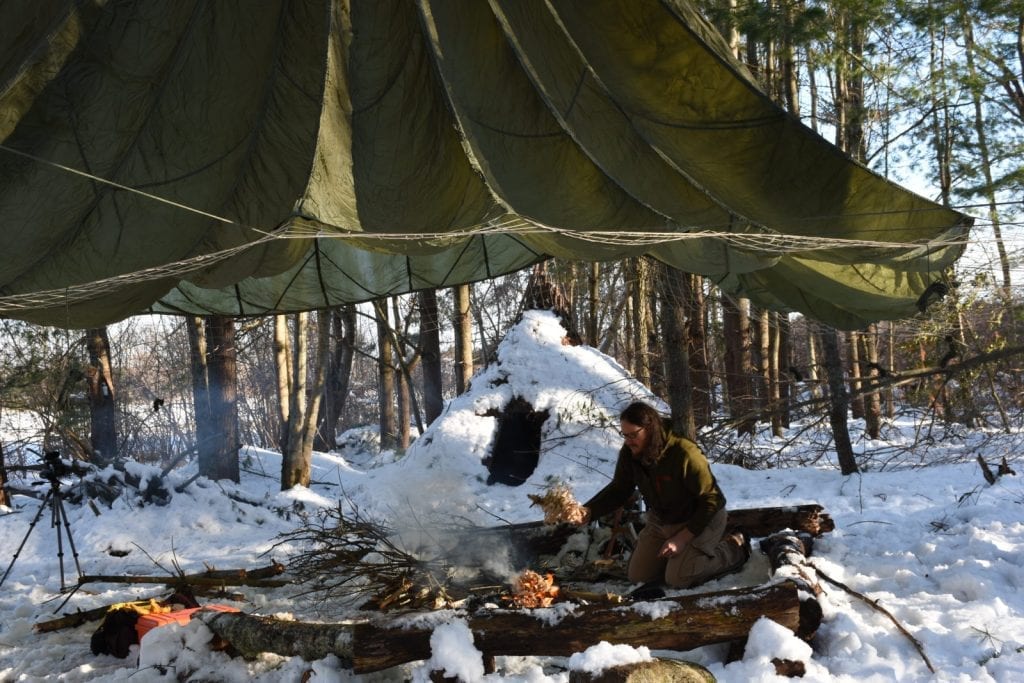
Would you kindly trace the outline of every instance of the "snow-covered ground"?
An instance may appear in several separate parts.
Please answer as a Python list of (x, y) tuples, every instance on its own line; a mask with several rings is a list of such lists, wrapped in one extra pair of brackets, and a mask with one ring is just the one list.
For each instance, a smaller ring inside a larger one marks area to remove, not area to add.
[[(846, 592), (823, 582), (824, 622), (811, 648), (766, 618), (754, 625), (743, 660), (724, 664), (724, 645), (673, 653), (602, 643), (567, 658), (499, 657), (497, 673), (485, 675), (463, 613), (450, 611), (434, 630), (431, 659), (360, 677), (343, 668), (334, 656), (313, 662), (267, 654), (251, 662), (209, 649), (210, 632), (198, 622), (152, 630), (126, 660), (90, 652), (90, 637), (99, 623), (37, 634), (32, 626), (52, 618), (61, 603), (56, 531), (45, 513), (14, 560), (40, 503), (18, 495), (12, 508), (0, 508), (0, 572), (11, 569), (0, 590), (0, 681), (178, 681), (425, 680), (430, 669), (443, 669), (468, 681), (567, 681), (569, 668), (593, 670), (615, 663), (665, 656), (697, 661), (725, 682), (781, 680), (770, 661), (774, 657), (805, 661), (808, 681), (1024, 681), (1024, 466), (1019, 459), (1021, 436), (963, 432), (887, 459), (883, 469), (871, 455), (910, 438), (914, 425), (897, 421), (887, 427), (887, 443), (858, 442), (865, 462), (875, 465), (861, 474), (844, 478), (827, 455), (812, 466), (752, 470), (711, 462), (731, 508), (820, 503), (836, 522), (836, 530), (818, 539), (811, 560), (822, 572), (883, 605), (920, 643), (937, 672), (932, 674), (912, 643), (888, 618)], [(280, 458), (276, 453), (246, 448), (241, 484), (197, 480), (160, 506), (124, 493), (110, 506), (65, 505), (84, 574), (155, 574), (262, 566), (301, 549), (273, 545), (298, 522), (282, 510), (356, 504), (362, 516), (386, 521), (455, 519), (485, 526), (540, 519), (541, 514), (526, 498), (557, 478), (584, 500), (607, 482), (618, 445), (616, 412), (636, 397), (653, 399), (612, 360), (590, 348), (561, 346), (562, 331), (553, 315), (530, 312), (499, 347), (499, 362), (475, 376), (471, 390), (448, 404), (445, 413), (405, 454), (377, 453), (360, 432), (345, 435), (355, 445), (315, 457), (313, 486), (278, 492)], [(542, 431), (543, 451), (536, 471), (523, 486), (488, 485), (483, 459), (495, 434), (496, 418), (486, 416), (516, 395), (549, 414)], [(289, 586), (271, 589), (242, 588), (244, 612), (313, 621), (337, 620), (324, 606)], [(64, 613), (160, 593), (160, 587), (89, 582), (62, 609)], [(755, 543), (755, 553), (743, 571), (699, 588), (706, 591), (768, 582), (770, 567)], [(1007, 475), (988, 486), (975, 459), (978, 453), (994, 464), (1005, 456), (1020, 475)], [(785, 462), (799, 461), (799, 448), (818, 448), (823, 435), (794, 427)], [(172, 489), (195, 474), (192, 465), (167, 475)], [(70, 551), (65, 546), (64, 569), (70, 584), (76, 574)], [(156, 468), (134, 464), (131, 469), (145, 478), (158, 473)], [(66, 490), (73, 493), (76, 477), (68, 478)]]

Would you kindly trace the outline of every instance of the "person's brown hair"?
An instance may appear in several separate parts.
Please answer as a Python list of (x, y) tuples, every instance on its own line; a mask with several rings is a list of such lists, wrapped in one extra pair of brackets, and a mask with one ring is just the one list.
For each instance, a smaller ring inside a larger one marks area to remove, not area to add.
[(644, 465), (648, 466), (656, 462), (661, 456), (665, 446), (665, 437), (663, 429), (662, 417), (654, 408), (647, 404), (639, 401), (630, 404), (620, 413), (620, 420), (636, 425), (644, 429), (648, 437), (645, 447), (640, 454), (640, 458)]

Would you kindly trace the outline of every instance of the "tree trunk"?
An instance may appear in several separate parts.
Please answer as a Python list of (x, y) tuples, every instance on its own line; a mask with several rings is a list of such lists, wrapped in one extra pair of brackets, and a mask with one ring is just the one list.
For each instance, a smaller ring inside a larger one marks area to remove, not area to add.
[(600, 263), (594, 261), (590, 266), (588, 277), (588, 312), (586, 326), (586, 333), (587, 343), (592, 347), (597, 348), (599, 344), (598, 332), (599, 328), (599, 323), (598, 314), (600, 307), (601, 300), (600, 295)]
[(86, 337), (90, 366), (86, 374), (88, 386), (88, 401), (90, 409), (91, 427), (91, 459), (93, 463), (102, 468), (114, 461), (118, 457), (116, 396), (111, 365), (109, 340), (106, 327), (91, 328), (86, 331)]
[[(6, 477), (6, 470), (4, 450), (2, 440), (0, 440), (0, 506), (6, 506), (10, 504), (10, 501), (6, 489), (7, 482)], [(0, 404), (0, 412), (2, 412), (2, 404)]]
[(778, 313), (772, 312), (770, 316), (770, 323), (768, 332), (770, 336), (768, 348), (769, 364), (767, 381), (768, 385), (768, 401), (772, 408), (770, 418), (772, 434), (777, 437), (784, 437), (782, 414), (783, 416), (782, 395), (781, 387), (782, 375), (780, 367), (781, 326)]
[[(880, 374), (877, 337), (878, 333), (876, 324), (871, 324), (864, 332), (858, 335), (862, 348), (862, 359), (866, 370), (863, 374), (869, 387), (874, 386)], [(881, 429), (881, 399), (879, 391), (867, 391), (863, 397), (863, 403), (866, 435), (872, 439), (880, 439)]]
[(318, 418), (317, 434), (313, 449), (323, 452), (331, 451), (337, 444), (337, 426), (345, 408), (355, 352), (356, 336), (356, 308), (354, 304), (348, 304), (331, 310), (330, 314), (331, 334), (331, 345), (323, 395)]
[(281, 490), (286, 490), (298, 485), (309, 486), (311, 478), (311, 467), (313, 446), (316, 430), (316, 417), (319, 413), (319, 403), (323, 394), (330, 347), (330, 315), (324, 311), (317, 314), (317, 346), (312, 385), (307, 388), (307, 377), (309, 372), (308, 353), (308, 313), (303, 312), (296, 315), (294, 330), (291, 382), (292, 391), (289, 398), (288, 445), (282, 456)]
[(791, 370), (793, 366), (793, 354), (790, 322), (787, 314), (779, 312), (777, 326), (779, 334), (778, 350), (778, 374), (779, 396), (781, 404), (780, 411), (780, 419), (784, 428), (789, 428), (791, 424), (791, 412), (793, 377)]
[(292, 393), (291, 383), (292, 379), (291, 365), (292, 349), (289, 337), (288, 319), (286, 315), (279, 314), (274, 316), (274, 336), (273, 343), (275, 374), (277, 386), (277, 416), (279, 420), (278, 441), (278, 448), (281, 453), (285, 453), (288, 449), (290, 404)]
[[(885, 323), (886, 334), (885, 355), (885, 367), (889, 376), (893, 375), (895, 371), (895, 332), (893, 323), (890, 321)], [(892, 386), (887, 386), (883, 391), (882, 396), (884, 415), (891, 420), (895, 415), (895, 392)]]
[[(662, 603), (672, 608), (657, 618), (645, 612), (623, 610), (620, 606), (582, 605), (560, 620), (538, 629), (537, 617), (529, 610), (481, 612), (468, 618), (468, 625), (474, 635), (474, 645), (486, 657), (498, 655), (525, 656), (568, 656), (601, 642), (683, 651), (706, 645), (727, 642), (745, 637), (755, 622), (765, 616), (795, 632), (799, 627), (799, 600), (795, 583), (787, 582), (771, 585), (662, 599)], [(306, 623), (232, 613), (211, 611), (195, 616), (243, 656), (254, 658), (267, 651), (284, 656), (299, 656), (312, 662), (332, 654), (357, 674), (379, 671), (412, 661), (430, 659), (432, 629), (410, 627), (399, 619), (394, 626), (377, 623), (338, 624)]]
[(455, 338), (455, 362), (456, 394), (460, 395), (468, 390), (470, 379), (474, 371), (473, 362), (472, 320), (471, 313), (470, 285), (464, 284), (453, 287), (455, 308), (454, 316)]
[(396, 374), (396, 383), (398, 442), (397, 447), (402, 450), (407, 449), (410, 443), (410, 426), (412, 419), (412, 388), (405, 373), (401, 372)]
[(689, 374), (690, 362), (688, 356), (689, 343), (686, 338), (685, 299), (686, 282), (689, 276), (685, 273), (663, 263), (660, 267), (661, 279), (662, 315), (665, 367), (668, 401), (670, 406), (673, 430), (695, 441), (697, 431), (692, 399), (693, 389)]
[(287, 406), (287, 419), (283, 426), (284, 436), (281, 454), (282, 458), (281, 489), (286, 490), (299, 484), (308, 485), (309, 475), (309, 468), (305, 467), (301, 459), (302, 448), (301, 421), (306, 411), (307, 397), (306, 385), (307, 381), (308, 351), (308, 313), (303, 312), (291, 315), (291, 338), (288, 344), (289, 354), (285, 361), (285, 366), (288, 376), (287, 385), (289, 389), (286, 400)]
[(829, 416), (833, 434), (834, 444), (842, 473), (846, 475), (858, 472), (858, 467), (853, 452), (849, 434), (847, 421), (849, 401), (843, 374), (843, 365), (838, 343), (838, 333), (833, 328), (823, 327), (819, 333), (824, 359), (824, 365), (829, 387)]
[(632, 292), (633, 308), (633, 335), (632, 346), (634, 350), (634, 375), (644, 386), (651, 387), (651, 373), (650, 358), (648, 346), (651, 327), (651, 319), (648, 293), (650, 288), (649, 283), (649, 266), (645, 258), (639, 257), (633, 261), (634, 273)]
[(207, 372), (211, 426), (213, 443), (210, 449), (199, 448), (199, 474), (212, 479), (228, 479), (239, 482), (239, 464), (238, 453), (240, 448), (237, 403), (237, 371), (234, 321), (229, 316), (207, 316), (205, 322), (207, 349)]
[(707, 310), (701, 276), (689, 274), (680, 282), (684, 287), (682, 293), (686, 319), (687, 356), (690, 365), (689, 374), (693, 389), (691, 400), (696, 426), (701, 427), (710, 425), (713, 413), (713, 393), (707, 343)]
[[(1002, 228), (992, 169), (992, 162), (988, 143), (983, 100), (983, 89), (976, 85), (983, 82), (978, 73), (975, 63), (975, 46), (972, 17), (965, 9), (962, 13), (961, 19), (964, 29), (964, 52), (968, 75), (972, 85), (970, 89), (974, 108), (974, 126), (977, 139), (977, 149), (980, 159), (980, 169), (985, 180), (984, 194), (988, 203), (988, 212), (1001, 270), (1004, 301), (1008, 304), (1011, 300), (1011, 263), (1002, 234)], [(1020, 30), (1024, 23), (1018, 21), (1018, 46), (1021, 39)]]
[(736, 419), (745, 415), (736, 425), (737, 434), (751, 434), (755, 432), (756, 420), (749, 416), (755, 414), (755, 401), (752, 382), (753, 368), (750, 349), (751, 345), (749, 319), (749, 302), (745, 299), (734, 301), (727, 297), (722, 299), (725, 352), (726, 382), (730, 418)]
[(865, 415), (864, 401), (862, 392), (860, 346), (860, 334), (853, 331), (846, 333), (846, 347), (848, 351), (848, 369), (851, 399), (850, 404), (851, 416), (855, 419), (863, 419)]
[(210, 402), (207, 369), (207, 347), (205, 325), (202, 317), (191, 316), (186, 318), (186, 327), (189, 341), (191, 378), (196, 435), (196, 447), (197, 453), (212, 447), (214, 435), (210, 411)]
[(771, 389), (771, 363), (772, 341), (772, 329), (770, 321), (770, 312), (766, 309), (760, 309), (757, 314), (757, 349), (756, 368), (757, 388), (756, 392), (759, 398), (759, 402), (763, 410), (770, 404)]
[(396, 395), (396, 386), (394, 362), (394, 347), (391, 333), (387, 308), (383, 300), (376, 300), (374, 304), (378, 337), (378, 399), (380, 422), (380, 449), (385, 450), (394, 450), (399, 444), (398, 420), (395, 405)]
[(821, 374), (819, 370), (821, 366), (820, 342), (818, 334), (815, 333), (816, 325), (812, 323), (805, 326), (807, 333), (808, 365), (808, 380), (810, 384), (810, 393), (815, 398), (821, 398), (823, 394), (821, 380)]
[(424, 416), (427, 425), (433, 422), (443, 412), (443, 375), (442, 371), (437, 294), (435, 288), (419, 292), (420, 322), (420, 353), (422, 360)]

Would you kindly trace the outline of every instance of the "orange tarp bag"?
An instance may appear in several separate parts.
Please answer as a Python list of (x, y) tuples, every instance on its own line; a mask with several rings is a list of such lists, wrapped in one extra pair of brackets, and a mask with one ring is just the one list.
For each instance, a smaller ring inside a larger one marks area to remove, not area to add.
[(202, 610), (225, 612), (237, 612), (241, 610), (231, 606), (216, 604), (211, 604), (200, 607), (166, 612), (154, 612), (140, 616), (134, 625), (140, 643), (145, 634), (154, 628), (170, 624), (187, 625), (191, 619), (193, 614)]

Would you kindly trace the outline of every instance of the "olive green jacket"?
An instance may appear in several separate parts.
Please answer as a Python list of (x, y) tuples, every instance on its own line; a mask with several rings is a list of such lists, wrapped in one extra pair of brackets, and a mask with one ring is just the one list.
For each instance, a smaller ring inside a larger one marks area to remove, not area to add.
[(660, 521), (667, 524), (682, 523), (696, 536), (702, 532), (715, 514), (726, 506), (726, 499), (711, 471), (707, 458), (694, 442), (673, 433), (665, 427), (666, 444), (661, 458), (650, 467), (645, 467), (624, 445), (620, 450), (612, 481), (585, 503), (593, 519), (606, 515), (625, 504), (636, 489), (640, 490), (648, 510), (653, 511)]

